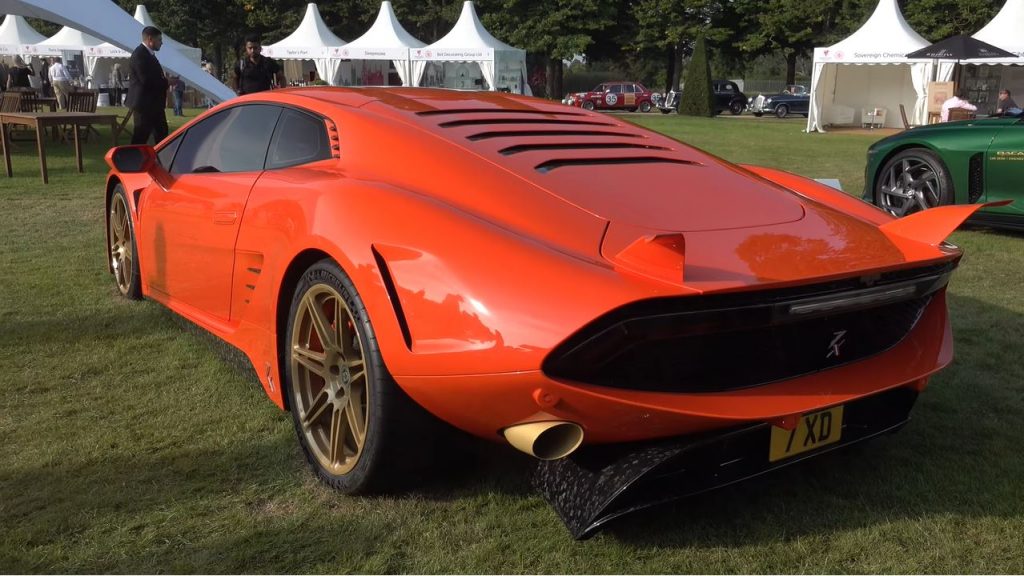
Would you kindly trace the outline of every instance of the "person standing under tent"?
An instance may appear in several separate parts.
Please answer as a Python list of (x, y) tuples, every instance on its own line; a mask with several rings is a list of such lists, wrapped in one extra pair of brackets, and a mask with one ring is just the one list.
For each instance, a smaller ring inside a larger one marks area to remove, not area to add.
[(174, 103), (174, 116), (184, 116), (184, 113), (180, 109), (185, 97), (185, 83), (180, 76), (175, 75), (170, 77), (169, 81), (171, 85), (171, 96)]
[(142, 30), (142, 42), (132, 53), (129, 66), (130, 72), (127, 105), (132, 111), (134, 127), (131, 144), (135, 145), (146, 144), (152, 134), (157, 144), (168, 135), (169, 130), (165, 112), (166, 96), (168, 89), (168, 82), (161, 65), (155, 54), (163, 45), (162, 32), (155, 27), (147, 26)]
[(32, 68), (26, 64), (21, 55), (15, 56), (15, 63), (14, 67), (10, 68), (8, 74), (7, 89), (22, 89), (27, 90), (31, 88), (30, 76), (34, 75)]
[(52, 86), (60, 108), (66, 111), (68, 100), (68, 95), (71, 91), (71, 77), (64, 65), (60, 57), (53, 57), (50, 64), (49, 73), (50, 81)]
[(111, 104), (114, 106), (122, 106), (122, 96), (125, 86), (125, 78), (120, 61), (114, 64), (112, 69), (110, 78), (111, 98)]
[(39, 73), (39, 77), (41, 84), (42, 97), (53, 97), (53, 92), (49, 74), (49, 59), (43, 59)]
[(236, 92), (241, 95), (270, 90), (276, 87), (285, 86), (281, 71), (281, 67), (275, 60), (262, 56), (261, 52), (262, 48), (258, 37), (251, 35), (246, 38), (245, 48), (247, 57), (241, 59), (235, 67)]

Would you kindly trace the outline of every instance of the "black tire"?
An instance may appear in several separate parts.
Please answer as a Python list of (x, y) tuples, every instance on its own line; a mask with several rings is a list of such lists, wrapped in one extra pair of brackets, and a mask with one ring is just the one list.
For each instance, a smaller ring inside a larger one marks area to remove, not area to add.
[(107, 217), (107, 252), (111, 262), (112, 271), (116, 285), (121, 295), (129, 299), (137, 300), (142, 298), (136, 237), (126, 192), (119, 182), (115, 187), (111, 196)]
[(732, 115), (741, 115), (745, 108), (745, 104), (739, 100), (734, 100), (730, 105), (729, 110)]
[(639, 107), (639, 111), (643, 113), (648, 113), (652, 110), (652, 105), (650, 101), (645, 101), (641, 103)]
[(674, 111), (673, 109), (669, 108), (661, 108), (660, 110), (662, 114), (668, 114)]
[[(282, 365), (284, 388), (300, 445), (315, 474), (329, 486), (348, 494), (383, 492), (401, 487), (410, 470), (424, 466), (429, 462), (430, 444), (433, 440), (428, 430), (429, 416), (404, 393), (393, 380), (384, 363), (364, 305), (351, 280), (332, 260), (321, 260), (306, 270), (296, 288), (289, 311), (287, 336), (283, 346)], [(324, 313), (319, 324), (337, 344), (320, 344), (323, 360), (296, 353), (300, 349), (316, 352), (314, 345), (323, 339), (312, 316), (315, 305)], [(353, 417), (353, 405), (362, 418), (362, 444), (352, 457), (346, 454), (346, 441), (357, 442), (358, 433), (353, 433), (353, 422), (358, 424), (359, 416)], [(335, 430), (352, 434), (335, 442)], [(320, 377), (310, 369), (310, 364), (322, 368)], [(341, 354), (332, 358), (332, 350)], [(333, 324), (322, 323), (333, 318)], [(309, 425), (303, 422), (311, 416)], [(340, 301), (345, 309), (337, 308)], [(339, 454), (345, 461), (337, 461)]]
[(884, 163), (876, 176), (873, 191), (873, 199), (877, 206), (895, 216), (900, 217), (934, 207), (952, 204), (955, 198), (952, 179), (947, 168), (941, 159), (933, 151), (923, 148), (911, 148), (899, 152)]
[(752, 113), (755, 117), (759, 118), (763, 116), (763, 112), (752, 112)]
[(596, 108), (593, 102), (588, 100), (583, 102), (582, 106), (585, 110), (592, 111)]
[(781, 104), (776, 107), (775, 112), (776, 118), (783, 119), (787, 117), (789, 113), (789, 108), (786, 104)]

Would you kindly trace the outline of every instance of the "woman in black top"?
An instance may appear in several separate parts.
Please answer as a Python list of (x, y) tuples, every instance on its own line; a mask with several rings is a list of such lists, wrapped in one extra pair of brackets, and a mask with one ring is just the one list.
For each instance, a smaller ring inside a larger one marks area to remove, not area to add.
[(29, 77), (34, 75), (34, 71), (25, 62), (21, 56), (15, 56), (15, 66), (9, 70), (7, 89), (14, 89), (22, 88), (27, 89), (31, 88)]

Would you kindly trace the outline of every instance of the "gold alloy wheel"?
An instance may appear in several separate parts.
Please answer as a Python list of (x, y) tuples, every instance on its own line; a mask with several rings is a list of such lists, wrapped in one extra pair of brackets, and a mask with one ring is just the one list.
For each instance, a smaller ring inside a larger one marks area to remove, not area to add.
[(360, 458), (366, 439), (370, 406), (368, 376), (362, 352), (361, 336), (356, 329), (353, 314), (336, 289), (324, 284), (316, 284), (305, 293), (295, 312), (291, 343), (292, 407), (296, 412), (309, 450), (324, 470), (334, 475), (346, 474), (352, 470)]
[(128, 218), (130, 218), (124, 196), (117, 193), (112, 200), (109, 222), (109, 228), (110, 256), (116, 283), (121, 293), (127, 295), (130, 291), (133, 278), (133, 252), (132, 229)]

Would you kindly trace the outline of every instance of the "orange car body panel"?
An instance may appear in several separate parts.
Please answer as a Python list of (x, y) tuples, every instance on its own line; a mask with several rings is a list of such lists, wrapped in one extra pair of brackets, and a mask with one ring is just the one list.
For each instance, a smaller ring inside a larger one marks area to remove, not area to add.
[[(214, 110), (259, 101), (311, 111), (338, 127), (340, 157), (282, 170), (237, 174), (172, 176), (159, 167), (148, 174), (110, 174), (127, 189), (138, 241), (143, 292), (240, 349), (249, 357), (270, 399), (283, 408), (279, 346), (291, 296), (285, 289), (287, 271), (311, 251), (332, 258), (349, 274), (364, 301), (386, 364), (398, 384), (423, 407), (458, 427), (490, 439), (512, 423), (558, 418), (581, 423), (588, 442), (617, 442), (684, 434), (754, 421), (773, 421), (900, 386), (923, 388), (928, 377), (952, 359), (952, 343), (943, 291), (932, 300), (909, 335), (888, 351), (854, 363), (774, 383), (719, 393), (660, 393), (602, 387), (550, 378), (540, 368), (551, 350), (593, 319), (624, 305), (649, 299), (777, 289), (958, 260), (959, 250), (930, 240), (950, 222), (929, 222), (927, 212), (904, 233), (886, 233), (894, 219), (867, 204), (802, 177), (768, 169), (735, 166), (679, 142), (614, 118), (524, 97), (421, 89), (294, 89), (241, 97)], [(584, 128), (594, 149), (569, 155), (551, 143), (553, 131), (572, 141)], [(556, 398), (540, 406), (538, 388)], [(387, 279), (394, 285), (398, 303), (389, 298)]]

